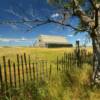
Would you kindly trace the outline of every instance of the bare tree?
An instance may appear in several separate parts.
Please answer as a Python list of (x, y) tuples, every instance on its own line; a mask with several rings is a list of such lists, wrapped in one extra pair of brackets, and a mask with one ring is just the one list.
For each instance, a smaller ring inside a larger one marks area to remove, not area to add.
[[(48, 3), (54, 4), (58, 5), (57, 4), (61, 5), (62, 3), (63, 7), (63, 9), (66, 9), (67, 12), (68, 8), (68, 4), (69, 5), (71, 9), (70, 8), (70, 12), (72, 9), (72, 14), (73, 14), (79, 18), (81, 22), (80, 26), (85, 27), (83, 28), (88, 29), (88, 32), (92, 40), (93, 50), (93, 63), (94, 61), (93, 68), (93, 73), (92, 80), (93, 78), (93, 83), (99, 83), (100, 85), (100, 4), (99, 0), (68, 0), (65, 2), (62, 1), (64, 0), (47, 0), (50, 2)], [(83, 6), (82, 4), (86, 4), (84, 3), (89, 3), (88, 6), (88, 11), (87, 13)], [(61, 7), (62, 7), (62, 6), (59, 6)]]

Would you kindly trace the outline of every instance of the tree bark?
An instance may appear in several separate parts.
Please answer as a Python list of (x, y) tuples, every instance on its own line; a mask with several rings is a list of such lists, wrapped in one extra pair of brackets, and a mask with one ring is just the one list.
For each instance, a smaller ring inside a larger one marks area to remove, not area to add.
[(95, 32), (96, 36), (94, 37), (92, 37), (93, 53), (93, 77), (92, 75), (93, 83), (95, 83), (100, 84), (100, 27), (96, 27), (98, 28), (96, 29), (95, 30), (96, 34)]
[(100, 85), (100, 4), (99, 6), (95, 5), (94, 1), (93, 0), (89, 0), (94, 9), (94, 19), (88, 16), (87, 15), (84, 11), (80, 6), (78, 2), (78, 0), (73, 0), (75, 6), (74, 7), (74, 13), (79, 17), (82, 22), (82, 25), (84, 23), (88, 28), (89, 26), (90, 32), (91, 33), (89, 33), (91, 37), (92, 41), (93, 49), (93, 73), (92, 77), (93, 83), (99, 83)]
[(100, 38), (96, 39), (93, 38), (92, 40), (93, 50), (93, 77), (92, 75), (93, 82), (98, 83), (99, 82), (100, 84), (100, 78), (99, 80), (100, 76), (99, 73), (100, 75)]

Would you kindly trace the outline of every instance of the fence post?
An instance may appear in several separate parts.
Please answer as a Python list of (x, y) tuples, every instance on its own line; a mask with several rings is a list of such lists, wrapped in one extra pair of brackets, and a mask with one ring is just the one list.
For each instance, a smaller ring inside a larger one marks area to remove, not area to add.
[(64, 52), (64, 71), (66, 71), (66, 54)]
[(42, 63), (43, 71), (43, 79), (44, 77), (44, 61), (42, 59)]
[(76, 42), (76, 51), (77, 63), (78, 68), (80, 65), (80, 41), (78, 39)]
[[(59, 60), (57, 55), (57, 72), (58, 74), (59, 66)], [(51, 65), (50, 64), (50, 66), (51, 66)]]
[(38, 76), (39, 78), (38, 73), (38, 63), (36, 61), (35, 65), (36, 63), (36, 72), (37, 82), (38, 80)]
[(61, 60), (62, 66), (62, 73), (64, 70), (64, 63), (63, 65), (64, 61), (63, 56), (62, 58), (62, 62)]
[(8, 61), (8, 65), (10, 78), (10, 87), (12, 87), (12, 74), (11, 67), (11, 63), (10, 58)]
[(13, 67), (14, 73), (14, 79), (15, 89), (17, 87), (16, 78), (16, 72), (15, 63), (13, 63)]
[(52, 65), (50, 64), (49, 76), (49, 80), (51, 80), (51, 76), (52, 70)]
[(67, 71), (68, 66), (68, 54), (67, 53), (65, 54), (66, 60), (65, 62), (66, 66), (65, 65)]
[(31, 69), (31, 60), (30, 62), (31, 59), (29, 54), (29, 64), (30, 76), (30, 80), (32, 80)]
[(35, 67), (33, 62), (33, 78), (35, 81)]
[(83, 52), (84, 51), (80, 50), (80, 67), (82, 67), (82, 62), (83, 56)]
[(1, 63), (0, 66), (0, 87), (1, 91), (0, 91), (1, 93), (3, 89), (2, 85), (3, 83), (2, 78), (2, 74)]
[(28, 82), (28, 72), (27, 63), (26, 54), (24, 52), (24, 58), (26, 70), (26, 76)]
[(19, 55), (17, 53), (17, 63), (18, 71), (18, 75), (19, 87), (21, 86), (20, 79), (20, 70), (19, 66), (20, 68), (19, 61)]
[(66, 70), (68, 70), (68, 53), (66, 53)]
[(25, 79), (24, 74), (24, 69), (23, 60), (23, 56), (21, 54), (21, 59), (22, 71), (23, 80), (23, 84), (26, 84), (24, 83), (25, 81), (24, 77)]
[(70, 52), (68, 55), (68, 70), (70, 70)]
[(45, 61), (46, 67), (46, 77), (48, 77), (48, 71), (47, 67), (48, 63), (49, 62)]
[(7, 91), (8, 86), (7, 82), (7, 78), (6, 65), (6, 61), (5, 56), (3, 56), (3, 60), (4, 68), (4, 72), (5, 84), (5, 88)]
[(70, 53), (70, 71), (73, 66), (72, 65), (72, 53)]
[(40, 79), (42, 79), (42, 62), (41, 61), (39, 62), (40, 68)]

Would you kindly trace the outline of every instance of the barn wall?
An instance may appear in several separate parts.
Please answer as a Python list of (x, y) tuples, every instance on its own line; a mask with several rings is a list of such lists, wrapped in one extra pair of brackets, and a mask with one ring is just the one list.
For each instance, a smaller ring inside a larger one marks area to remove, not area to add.
[(48, 48), (53, 48), (66, 47), (73, 47), (73, 45), (71, 44), (46, 44)]
[[(72, 44), (67, 44), (67, 42), (64, 37), (59, 37), (59, 39), (58, 39), (58, 37), (54, 37), (54, 36), (44, 36), (44, 37), (43, 36), (40, 36), (38, 38), (34, 45), (35, 47), (43, 47), (43, 48), (61, 48), (61, 47), (73, 47), (73, 45)], [(52, 38), (49, 37), (52, 37)], [(52, 39), (52, 38), (54, 38)], [(61, 40), (59, 41), (59, 40)]]

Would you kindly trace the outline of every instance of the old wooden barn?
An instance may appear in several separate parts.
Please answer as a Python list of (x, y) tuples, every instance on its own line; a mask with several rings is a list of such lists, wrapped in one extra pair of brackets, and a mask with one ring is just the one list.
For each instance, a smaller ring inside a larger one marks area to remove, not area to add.
[(68, 43), (67, 39), (63, 36), (59, 36), (49, 35), (40, 35), (37, 39), (35, 43), (34, 44), (35, 47), (42, 47), (51, 48), (55, 48), (60, 47), (58, 48), (63, 47), (72, 47), (73, 45), (69, 43)]

